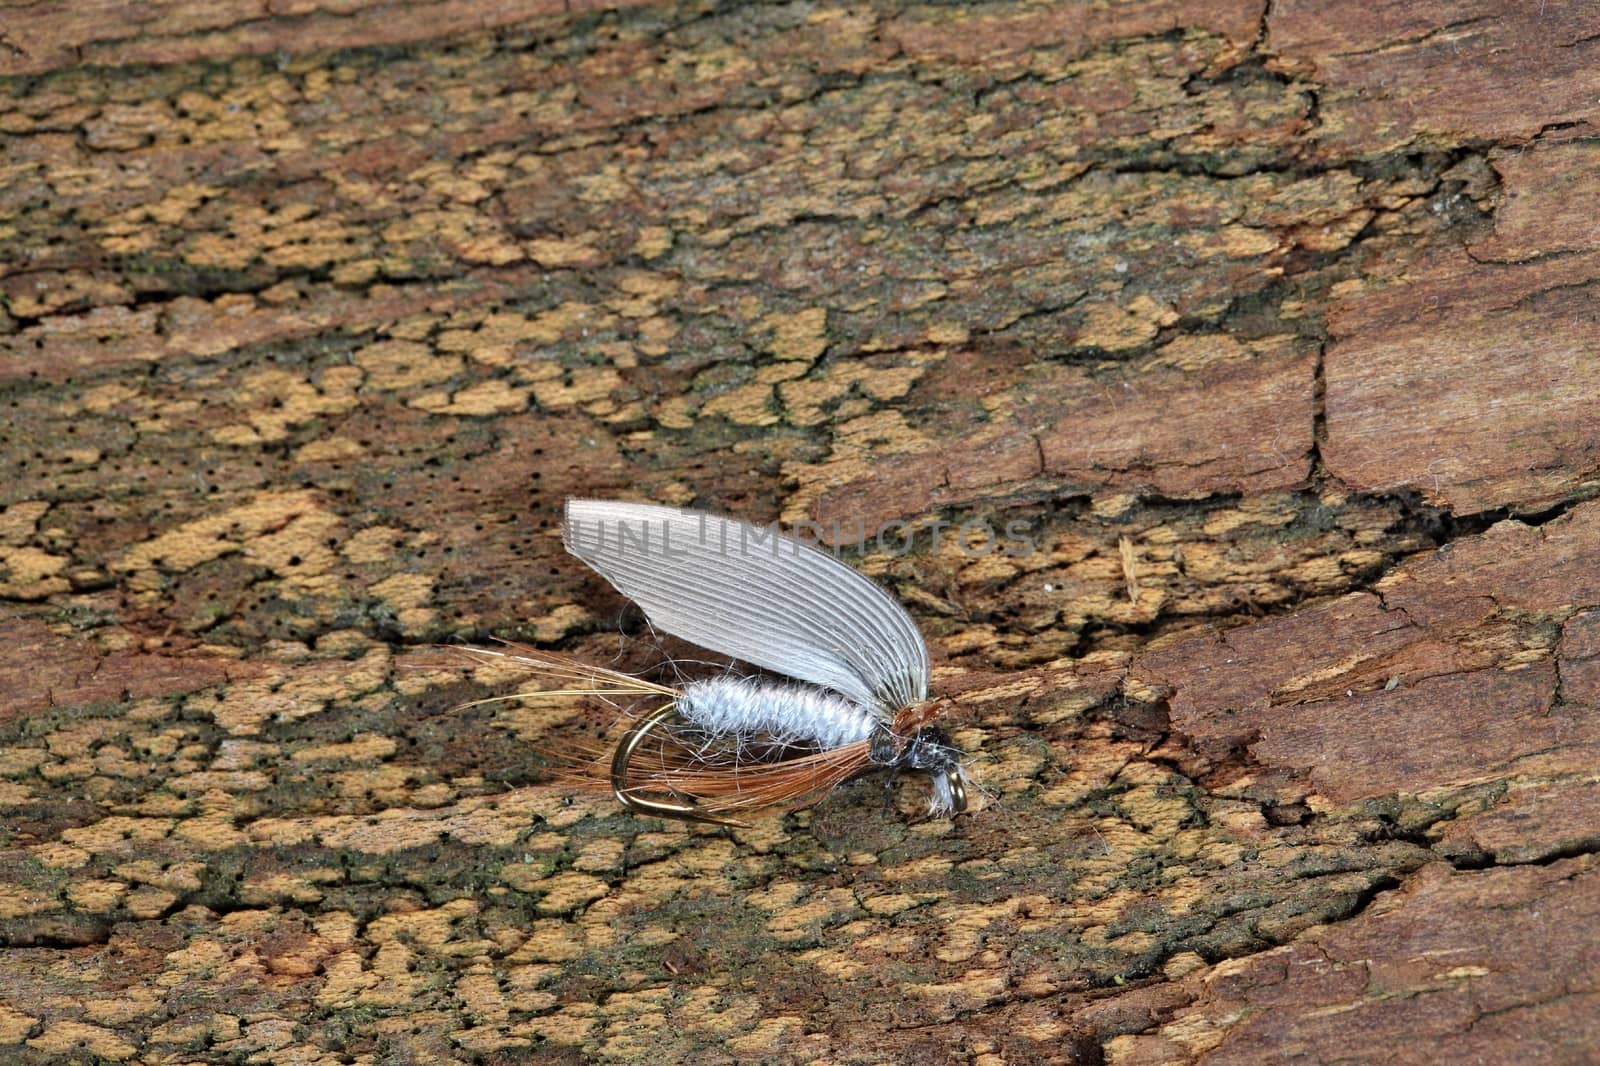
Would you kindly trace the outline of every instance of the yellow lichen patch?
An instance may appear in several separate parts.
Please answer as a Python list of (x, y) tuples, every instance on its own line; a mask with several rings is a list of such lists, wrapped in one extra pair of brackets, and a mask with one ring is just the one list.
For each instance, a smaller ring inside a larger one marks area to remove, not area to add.
[(33, 279), (31, 284), (14, 286), (9, 292), (9, 312), (15, 317), (42, 318), (54, 315), (64, 308), (86, 304), (93, 306), (128, 304), (132, 294), (121, 284), (85, 272), (68, 270), (51, 272)]
[(131, 891), (125, 899), (123, 905), (130, 915), (136, 919), (147, 920), (162, 917), (179, 899), (180, 893), (152, 886), (142, 886)]
[(1271, 495), (1242, 501), (1236, 507), (1220, 509), (1207, 517), (1201, 528), (1207, 537), (1223, 541), (1228, 533), (1252, 526), (1280, 528), (1296, 520), (1299, 513), (1293, 502), (1281, 495)]
[(325, 893), (314, 884), (310, 884), (302, 871), (297, 870), (292, 873), (283, 872), (251, 875), (240, 887), (240, 901), (250, 905), (265, 906), (287, 903), (309, 904), (323, 900)]
[(755, 1026), (743, 1035), (730, 1038), (727, 1042), (729, 1049), (740, 1055), (756, 1055), (795, 1051), (795, 1043), (802, 1041), (806, 1026), (803, 1018), (781, 1015), (760, 1020)]
[(589, 1042), (597, 1024), (594, 1016), (599, 1009), (589, 1003), (570, 1004), (551, 1014), (534, 1018), (515, 1027), (513, 1031), (535, 1037), (556, 1046), (577, 1047)]
[(310, 491), (264, 492), (249, 502), (191, 522), (129, 548), (110, 565), (114, 571), (125, 572), (159, 569), (171, 572), (182, 572), (227, 554), (244, 550), (256, 539), (283, 528), (300, 516), (325, 513), (317, 494)]
[(64, 830), (61, 834), (62, 841), (95, 854), (118, 850), (128, 841), (147, 841), (164, 839), (171, 832), (174, 822), (166, 818), (141, 818), (113, 815), (87, 826)]
[(522, 375), (530, 380), (534, 397), (540, 407), (548, 410), (577, 405), (586, 405), (611, 398), (613, 392), (623, 386), (623, 380), (616, 370), (610, 367), (579, 367), (566, 370), (549, 362), (530, 366)]
[(394, 738), (375, 734), (362, 734), (347, 742), (319, 746), (298, 750), (291, 756), (293, 761), (302, 763), (332, 761), (346, 761), (355, 762), (378, 761), (392, 756), (398, 748)]
[(464, 974), (455, 982), (454, 991), (470, 1019), (480, 1025), (502, 1025), (509, 1020), (509, 1009), (496, 976), (491, 972), (479, 970)]
[(316, 995), (316, 1002), (321, 1006), (333, 1008), (348, 1008), (354, 1004), (358, 996), (375, 985), (379, 978), (365, 970), (361, 956), (354, 951), (345, 951), (324, 962), (322, 986)]
[(535, 342), (543, 333), (531, 320), (520, 314), (508, 312), (488, 314), (471, 329), (453, 328), (446, 331), (439, 339), (439, 346), (442, 351), (462, 352), (475, 362), (493, 366), (508, 365), (519, 344)]
[(45, 866), (58, 869), (77, 869), (87, 864), (91, 855), (86, 850), (58, 842), (49, 842), (29, 847), (28, 852), (33, 859)]
[(261, 443), (261, 437), (254, 427), (243, 424), (232, 424), (218, 427), (212, 430), (210, 434), (211, 440), (215, 443), (235, 447), (247, 447)]
[(460, 254), (463, 249), (483, 240), (510, 245), (503, 229), (491, 219), (470, 208), (452, 205), (447, 208), (415, 211), (386, 225), (381, 233), (382, 241), (403, 255), (413, 243), (433, 247), (441, 245)]
[[(541, 642), (553, 641), (561, 638), (584, 625), (592, 618), (591, 613), (584, 608), (574, 604), (565, 604), (546, 614), (526, 620), (523, 625), (532, 629), (534, 639)], [(513, 677), (521, 675), (524, 671), (514, 671)]]
[(618, 285), (625, 293), (660, 303), (676, 295), (683, 287), (683, 280), (677, 275), (639, 270), (623, 273), (618, 279)]
[(550, 876), (551, 872), (545, 865), (528, 862), (518, 864), (503, 865), (500, 872), (500, 882), (507, 887), (519, 891), (538, 891), (543, 881)]
[(643, 260), (654, 259), (672, 248), (674, 238), (671, 229), (663, 226), (647, 226), (639, 229), (635, 243), (631, 250), (632, 254)]
[(644, 354), (655, 357), (668, 354), (671, 350), (671, 343), (681, 329), (678, 320), (665, 317), (654, 317), (635, 323), (637, 349)]
[(607, 1029), (607, 1037), (600, 1046), (602, 1054), (611, 1061), (648, 1062), (659, 1051), (652, 1036), (669, 1025), (665, 1010), (673, 995), (672, 989), (652, 988), (637, 991), (618, 991), (609, 996), (599, 1012), (613, 1023)]
[(545, 893), (536, 904), (536, 909), (542, 914), (559, 914), (571, 912), (608, 895), (609, 889), (606, 881), (588, 874), (568, 871), (542, 881), (538, 887)]
[(953, 982), (913, 984), (907, 987), (925, 999), (931, 1001), (944, 1011), (953, 1013), (977, 1009), (1004, 996), (1007, 986), (1007, 978), (1004, 973), (988, 970), (969, 971)]
[(766, 349), (780, 359), (813, 362), (826, 350), (827, 340), (826, 336), (827, 312), (825, 308), (817, 307), (794, 313), (777, 313), (769, 315), (761, 321), (761, 328), (771, 331), (771, 339)]
[(266, 961), (266, 968), (270, 973), (297, 977), (309, 977), (317, 973), (324, 960), (334, 954), (335, 948), (327, 939), (311, 933), (273, 951)]
[(19, 1046), (32, 1031), (39, 1019), (7, 1005), (0, 1004), (0, 1045), (9, 1046)]
[(464, 369), (464, 362), (459, 356), (437, 354), (426, 345), (412, 341), (391, 339), (376, 342), (357, 350), (352, 357), (355, 365), (365, 371), (365, 388), (393, 391), (446, 382)]
[(923, 453), (937, 446), (926, 435), (912, 428), (901, 411), (889, 409), (852, 419), (837, 426), (831, 456), (820, 463), (783, 462), (783, 475), (798, 482), (798, 489), (787, 498), (781, 520), (789, 524), (808, 520), (819, 497), (839, 485), (863, 480), (870, 476), (875, 466), (889, 456)]
[[(1245, 1017), (1246, 1011), (1242, 1009), (1228, 1009), (1215, 1013), (1198, 1012), (1184, 1016), (1159, 1028), (1159, 1038), (1182, 1047), (1189, 1057), (1198, 1057), (1222, 1044), (1231, 1028)], [(1222, 975), (1227, 966), (1227, 961), (1214, 969), (1213, 978)], [(1226, 960), (1232, 962), (1241, 960)]]
[(357, 1004), (377, 1007), (409, 1007), (424, 988), (423, 977), (413, 972), (415, 954), (404, 944), (394, 939), (379, 947), (372, 961), (371, 974), (377, 979), (375, 983), (357, 996)]
[(1094, 305), (1086, 312), (1077, 343), (1081, 345), (1097, 347), (1110, 351), (1121, 351), (1140, 347), (1153, 340), (1161, 328), (1175, 321), (1177, 315), (1169, 308), (1163, 307), (1147, 296), (1139, 294), (1123, 305), (1106, 303)]
[(0, 547), (0, 597), (21, 600), (39, 600), (51, 595), (68, 591), (70, 583), (62, 574), (71, 561), (68, 557), (55, 555), (31, 546)]
[(624, 295), (606, 301), (605, 306), (624, 319), (643, 319), (656, 314), (660, 306), (652, 297), (645, 295)]
[[(678, 848), (671, 864), (690, 881), (702, 879), (708, 881), (725, 876), (729, 869), (746, 861), (732, 840), (702, 835), (705, 831), (690, 831), (697, 838), (693, 848), (682, 848), (678, 845), (682, 835), (669, 830), (659, 835), (663, 844)], [(641, 847), (645, 846), (645, 834), (635, 840)]]
[(628, 937), (628, 941), (631, 945), (641, 947), (660, 947), (675, 942), (681, 938), (681, 934), (674, 930), (664, 928), (646, 929), (636, 931)]
[(472, 801), (478, 805), (433, 810), (390, 810), (371, 816), (334, 816), (293, 819), (260, 819), (249, 826), (249, 836), (254, 841), (287, 846), (317, 837), (326, 847), (345, 848), (373, 855), (386, 855), (437, 841), (443, 833), (464, 843), (497, 847), (514, 846), (536, 813), (547, 818), (560, 804), (558, 799), (548, 798), (542, 802), (525, 792), (510, 798), (503, 796), (492, 804), (488, 801)]
[(527, 255), (541, 266), (549, 268), (562, 267), (582, 267), (595, 265), (601, 261), (601, 252), (594, 247), (592, 234), (570, 240), (550, 239), (536, 239), (525, 241), (522, 246)]
[[(515, 1048), (522, 1049), (530, 1046), (531, 1040), (527, 1035), (512, 1036), (507, 1031), (507, 1017), (500, 1016), (506, 1012), (502, 1011), (493, 1015), (494, 1020), (484, 1025), (465, 1028), (453, 1034), (452, 1039), (459, 1046), (480, 1055)], [(458, 985), (458, 997), (463, 1000), (469, 1020), (480, 1015), (479, 1002), (468, 1000), (468, 994), (461, 991)]]
[(384, 564), (392, 561), (397, 551), (408, 543), (408, 534), (400, 528), (383, 526), (372, 526), (358, 531), (350, 536), (341, 547), (343, 555), (353, 562), (363, 564)]
[(573, 858), (573, 867), (578, 870), (599, 873), (610, 873), (619, 870), (623, 861), (625, 850), (623, 841), (615, 839), (596, 839), (586, 846)]
[(766, 924), (767, 931), (778, 941), (797, 941), (811, 939), (819, 935), (824, 926), (835, 923), (847, 916), (858, 914), (860, 909), (853, 892), (847, 888), (835, 888), (809, 894), (773, 915)]
[(73, 882), (67, 888), (67, 898), (77, 908), (88, 913), (104, 913), (118, 906), (130, 890), (130, 886), (121, 882), (104, 879), (86, 879)]
[(409, 401), (409, 406), (435, 414), (483, 417), (496, 414), (517, 412), (526, 408), (528, 403), (528, 390), (515, 388), (502, 379), (490, 379), (451, 393), (439, 392), (424, 393)]
[(231, 816), (223, 811), (205, 816), (183, 819), (174, 829), (173, 836), (201, 849), (220, 850), (246, 843), (247, 839), (244, 833), (233, 825)]
[(230, 962), (229, 952), (223, 944), (211, 939), (196, 939), (166, 954), (165, 960), (169, 971), (164, 977), (164, 983), (173, 984), (181, 980), (183, 975), (214, 976)]
[(502, 266), (524, 260), (525, 254), (511, 235), (497, 226), (493, 226), (480, 220), (473, 226), (474, 232), (446, 241), (449, 248), (466, 262)]
[(543, 962), (556, 963), (570, 961), (582, 956), (585, 942), (574, 926), (563, 920), (537, 920), (528, 925), (526, 941), (506, 960), (511, 964), (518, 965), (531, 962)]
[(944, 962), (957, 962), (969, 960), (978, 952), (983, 934), (996, 922), (1011, 918), (1019, 911), (1020, 898), (1014, 898), (988, 905), (965, 904), (960, 907), (939, 907), (936, 912), (944, 927), (944, 940), (934, 952), (935, 957)]
[(1233, 259), (1249, 259), (1271, 254), (1281, 246), (1281, 238), (1275, 231), (1241, 224), (1222, 227), (1215, 231), (1208, 231), (1189, 236), (1179, 236), (1178, 243), (1198, 255), (1211, 258), (1214, 252)]
[[(1190, 373), (1196, 372), (1216, 364), (1238, 362), (1252, 358), (1259, 344), (1247, 346), (1227, 334), (1184, 335), (1160, 347), (1146, 367), (1166, 367)], [(1277, 343), (1281, 347), (1281, 338), (1273, 338)]]
[(357, 442), (348, 438), (334, 436), (310, 441), (296, 450), (294, 460), (301, 463), (324, 462), (334, 462), (362, 458), (367, 454), (366, 449)]
[(152, 860), (136, 860), (115, 865), (112, 870), (118, 877), (134, 882), (187, 891), (195, 891), (201, 887), (200, 875), (207, 868), (202, 862), (182, 862), (163, 865)]
[(557, 997), (549, 991), (540, 990), (539, 986), (561, 974), (561, 968), (553, 965), (512, 963), (505, 972), (503, 990), (508, 1005), (513, 1011), (530, 1012), (540, 1012), (549, 1010), (558, 1002)]
[(614, 321), (612, 315), (591, 304), (575, 301), (569, 301), (529, 318), (510, 313), (493, 314), (483, 319), (473, 328), (466, 328), (465, 323), (444, 331), (437, 340), (441, 351), (468, 352), (478, 361), (498, 362), (489, 356), (507, 355), (518, 345), (540, 346), (553, 344), (564, 339), (580, 339), (611, 327)]
[(441, 953), (454, 937), (457, 921), (478, 914), (481, 906), (473, 900), (457, 899), (448, 902), (437, 908), (423, 909), (408, 906), (395, 913), (376, 918), (367, 926), (366, 937), (372, 942), (382, 944), (402, 940), (430, 953)]
[(413, 797), (409, 787), (416, 773), (415, 769), (400, 765), (378, 765), (334, 773), (330, 779), (339, 795), (360, 799), (370, 798), (386, 805), (406, 805)]
[(240, 1032), (239, 1021), (232, 1016), (220, 1013), (210, 1013), (196, 1017), (185, 1013), (181, 1019), (158, 1025), (151, 1030), (149, 1040), (150, 1045), (201, 1043), (209, 1043), (213, 1046), (220, 1042), (237, 1039)]
[(343, 528), (343, 519), (331, 512), (318, 510), (295, 516), (280, 529), (263, 535), (252, 541), (245, 552), (251, 561), (269, 569), (290, 584), (310, 587), (319, 584), (316, 580), (336, 564), (336, 553), (326, 542), (337, 539)]
[(340, 225), (319, 220), (298, 226), (287, 227), (264, 240), (264, 244), (276, 242), (276, 247), (269, 247), (260, 258), (274, 267), (310, 270), (326, 267), (349, 257), (357, 251), (358, 246), (352, 238), (352, 232)]
[(62, 1020), (50, 1024), (41, 1034), (26, 1041), (28, 1046), (50, 1055), (67, 1056), (88, 1053), (110, 1061), (126, 1061), (136, 1054), (137, 1049), (111, 1029), (72, 1020)]
[(12, 886), (0, 886), (0, 919), (13, 919), (56, 909), (58, 902), (55, 898), (23, 888)]
[(747, 894), (744, 901), (746, 905), (772, 913), (777, 913), (793, 906), (806, 892), (806, 886), (800, 883), (791, 881), (774, 881), (765, 888)]
[(861, 905), (868, 913), (881, 916), (897, 914), (916, 906), (921, 902), (933, 897), (925, 895), (919, 897), (904, 893), (884, 893), (865, 897), (861, 901)]
[(929, 325), (924, 332), (928, 342), (937, 345), (954, 347), (967, 344), (971, 336), (969, 327), (961, 322), (936, 322)]
[[(478, 177), (470, 177), (456, 172), (454, 162), (441, 160), (430, 162), (406, 175), (408, 180), (419, 183), (442, 198), (454, 200), (463, 203), (476, 203), (490, 196), (489, 190)], [(498, 181), (503, 172), (497, 167), (485, 167), (479, 172), (481, 177)]]
[(834, 363), (821, 376), (784, 382), (779, 391), (787, 421), (796, 425), (820, 425), (830, 420), (831, 415), (825, 408), (844, 397), (853, 389), (858, 389), (869, 397), (880, 402), (902, 397), (925, 371), (925, 367), (917, 365), (879, 367), (858, 363)]
[(183, 261), (198, 267), (228, 270), (239, 270), (248, 266), (260, 255), (260, 250), (256, 245), (235, 239), (232, 235), (215, 233), (201, 233), (187, 239), (182, 252)]
[(780, 420), (772, 408), (773, 391), (770, 385), (753, 383), (734, 388), (708, 400), (701, 407), (701, 415), (723, 417), (736, 424), (754, 426), (772, 425)]
[(754, 381), (763, 384), (776, 384), (803, 376), (809, 371), (809, 365), (803, 362), (795, 361), (785, 361), (771, 364), (757, 369), (754, 375)]
[[(357, 629), (334, 629), (323, 634), (315, 641), (315, 650), (324, 657), (349, 660), (359, 658), (371, 653), (386, 649), (382, 643)], [(250, 745), (241, 742), (237, 747), (241, 750), (250, 750)]]
[(181, 223), (201, 205), (225, 194), (226, 190), (223, 186), (192, 183), (183, 183), (173, 185), (165, 189), (160, 200), (132, 209), (129, 213), (138, 221), (151, 220), (170, 225)]
[(870, 923), (862, 922), (841, 926), (836, 932), (837, 937), (848, 938), (848, 946), (818, 948), (802, 953), (799, 957), (825, 974), (836, 979), (846, 980), (866, 975), (878, 969), (877, 955), (906, 956), (922, 952), (925, 946), (923, 936), (911, 930), (871, 933), (857, 927), (867, 927)]
[(400, 613), (413, 608), (419, 608), (432, 601), (436, 579), (434, 575), (418, 573), (397, 573), (373, 585), (369, 590), (372, 595), (393, 607)]
[(932, 449), (933, 443), (926, 436), (912, 429), (900, 410), (886, 410), (851, 420), (840, 425), (835, 440), (835, 454), (853, 457), (868, 458), (874, 455), (919, 454)]
[(0, 545), (21, 545), (36, 532), (38, 520), (49, 511), (51, 504), (46, 501), (17, 501), (0, 510)]
[(1185, 573), (1198, 582), (1221, 586), (1244, 580), (1258, 580), (1264, 587), (1278, 575), (1277, 566), (1281, 560), (1271, 557), (1241, 557), (1229, 542), (1196, 542), (1184, 546), (1183, 557)]
[(888, 883), (898, 883), (921, 881), (936, 884), (947, 877), (953, 865), (952, 860), (945, 856), (935, 854), (885, 867), (881, 871), (882, 878)]
[(687, 429), (693, 427), (699, 407), (699, 399), (688, 394), (660, 399), (650, 411), (656, 422), (664, 428), (673, 429)]
[(1317, 252), (1332, 252), (1345, 248), (1363, 231), (1375, 216), (1375, 212), (1368, 210), (1352, 210), (1343, 216), (1322, 225), (1314, 224), (1297, 228), (1294, 232), (1295, 242), (1306, 249)]
[(255, 734), (268, 719), (294, 720), (320, 713), (331, 700), (356, 698), (381, 686), (387, 677), (389, 662), (388, 650), (380, 646), (372, 649), (356, 661), (333, 661), (305, 666), (281, 675), (269, 675), (236, 680), (222, 695), (197, 694), (191, 698), (191, 709), (209, 712), (218, 724), (237, 736)]

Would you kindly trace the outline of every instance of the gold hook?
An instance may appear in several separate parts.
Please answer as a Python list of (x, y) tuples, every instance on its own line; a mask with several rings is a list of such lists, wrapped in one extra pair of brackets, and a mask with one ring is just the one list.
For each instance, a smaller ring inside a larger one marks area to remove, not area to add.
[(676, 704), (669, 703), (646, 715), (628, 729), (619, 742), (613, 757), (610, 770), (613, 793), (616, 799), (630, 810), (681, 820), (744, 828), (744, 823), (724, 819), (700, 812), (694, 803), (681, 800), (646, 796), (633, 791), (627, 783), (629, 763), (648, 733), (676, 714)]

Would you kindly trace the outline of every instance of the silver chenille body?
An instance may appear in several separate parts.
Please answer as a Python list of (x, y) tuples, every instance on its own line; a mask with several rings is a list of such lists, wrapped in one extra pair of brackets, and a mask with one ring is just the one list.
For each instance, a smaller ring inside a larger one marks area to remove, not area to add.
[(881, 722), (874, 712), (842, 696), (816, 687), (748, 678), (723, 677), (691, 682), (684, 686), (677, 707), (682, 718), (715, 737), (765, 735), (779, 745), (829, 750), (868, 740)]

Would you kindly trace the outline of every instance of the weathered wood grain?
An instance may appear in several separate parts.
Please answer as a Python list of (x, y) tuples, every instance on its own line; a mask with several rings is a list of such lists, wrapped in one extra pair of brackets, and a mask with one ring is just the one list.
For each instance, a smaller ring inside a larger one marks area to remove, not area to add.
[[(932, 5), (553, 3), (124, 4), (14, 5), (0, 21), (0, 1061), (42, 1062), (925, 1062), (1586, 1061), (1597, 1041), (1594, 856), (1600, 840), (1600, 423), (1594, 317), (1598, 17), (1580, 4), (1131, 3)], [(815, 809), (729, 830), (642, 820), (547, 783), (542, 752), (585, 724), (566, 709), (464, 700), (511, 690), (515, 676), (442, 658), (429, 644), (506, 635), (647, 672), (668, 656), (615, 594), (559, 551), (558, 506), (569, 493), (631, 496), (815, 525), (916, 613), (986, 799), (955, 822), (918, 822), (923, 783), (852, 783)]]

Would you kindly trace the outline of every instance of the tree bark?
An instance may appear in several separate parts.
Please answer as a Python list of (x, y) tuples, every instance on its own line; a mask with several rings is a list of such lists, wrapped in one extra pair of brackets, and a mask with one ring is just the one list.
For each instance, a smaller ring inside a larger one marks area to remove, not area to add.
[[(287, 9), (176, 2), (11, 6), (0, 25), (0, 401), (0, 1045), (19, 1061), (918, 1063), (1585, 1062), (1600, 1044), (1600, 785), (1600, 329), (1596, 317), (1600, 14), (1578, 4), (1201, 3), (741, 5), (358, 1)], [(546, 753), (571, 738), (571, 710), (515, 701), (462, 705), (515, 687), (506, 671), (466, 670), (430, 645), (507, 636), (646, 671), (667, 655), (618, 596), (560, 549), (560, 502), (572, 494), (680, 504), (812, 527), (893, 590), (918, 619), (984, 796), (980, 811), (919, 822), (926, 782), (852, 782), (814, 808), (733, 829), (659, 822), (550, 783)]]

